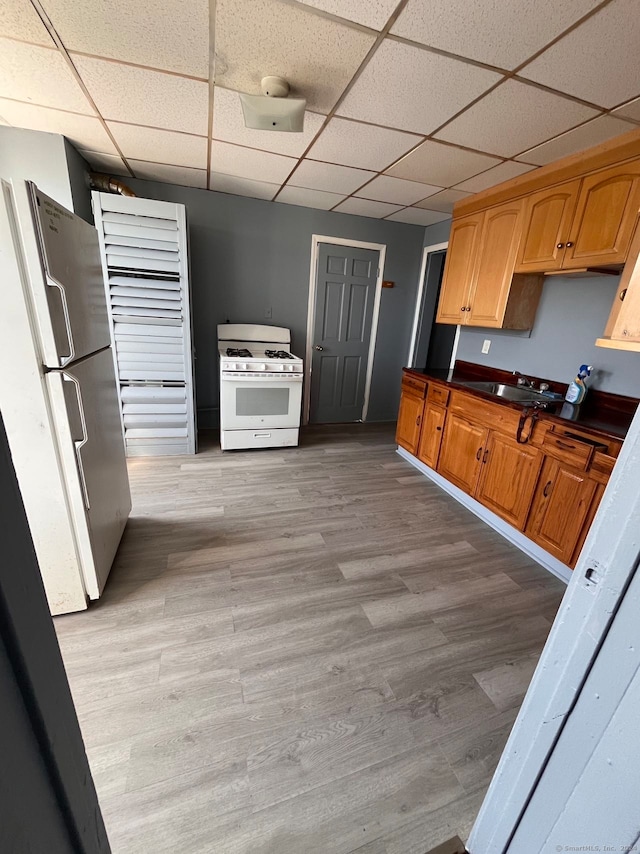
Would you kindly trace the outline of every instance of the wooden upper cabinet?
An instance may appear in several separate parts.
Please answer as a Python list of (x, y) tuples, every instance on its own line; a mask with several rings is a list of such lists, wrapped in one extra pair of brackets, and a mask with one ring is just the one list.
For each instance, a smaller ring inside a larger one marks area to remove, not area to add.
[(625, 263), (636, 222), (640, 205), (640, 160), (610, 168), (588, 176), (583, 179), (562, 268), (617, 264)]
[(526, 522), (543, 457), (540, 451), (525, 444), (520, 444), (512, 438), (492, 431), (482, 457), (482, 468), (479, 483), (475, 497), (488, 508), (518, 529), (523, 530)]
[(599, 346), (640, 351), (640, 221), (636, 227), (630, 248), (628, 260), (622, 275), (603, 338), (597, 340), (595, 344)]
[(488, 432), (487, 428), (471, 423), (456, 414), (449, 412), (446, 423), (444, 444), (441, 451), (437, 471), (461, 489), (470, 494), (474, 493), (480, 471), (482, 455)]
[(512, 282), (515, 262), (521, 233), (523, 200), (520, 199), (486, 210), (478, 251), (479, 257), (468, 303), (470, 308), (464, 320), (465, 324), (500, 328), (503, 324), (508, 299)]
[(567, 565), (572, 565), (574, 554), (587, 520), (598, 484), (584, 473), (550, 457), (546, 457), (538, 484), (526, 530), (527, 535), (549, 552)]
[(523, 219), (523, 232), (515, 272), (549, 272), (562, 268), (566, 247), (578, 199), (580, 184), (580, 179), (534, 193), (525, 199), (525, 207)]
[(480, 213), (455, 220), (452, 225), (450, 235), (444, 274), (436, 319), (436, 322), (461, 324), (465, 322), (466, 310), (469, 303), (469, 297), (474, 278), (478, 257), (478, 250), (484, 214)]

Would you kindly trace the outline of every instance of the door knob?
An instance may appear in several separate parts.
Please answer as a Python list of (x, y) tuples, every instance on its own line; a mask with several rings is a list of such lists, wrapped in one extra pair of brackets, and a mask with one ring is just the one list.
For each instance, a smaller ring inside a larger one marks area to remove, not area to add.
[(317, 351), (323, 351), (324, 348), (323, 347), (319, 345), (315, 345), (314, 348)]

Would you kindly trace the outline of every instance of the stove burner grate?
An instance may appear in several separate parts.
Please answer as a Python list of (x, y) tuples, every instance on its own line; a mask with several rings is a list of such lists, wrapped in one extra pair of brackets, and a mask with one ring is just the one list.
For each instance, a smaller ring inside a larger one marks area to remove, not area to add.
[(267, 358), (278, 359), (293, 359), (294, 357), (289, 353), (283, 350), (265, 350), (265, 355)]
[(233, 348), (227, 348), (226, 353), (227, 357), (251, 358), (252, 354), (249, 350), (245, 348), (241, 349)]

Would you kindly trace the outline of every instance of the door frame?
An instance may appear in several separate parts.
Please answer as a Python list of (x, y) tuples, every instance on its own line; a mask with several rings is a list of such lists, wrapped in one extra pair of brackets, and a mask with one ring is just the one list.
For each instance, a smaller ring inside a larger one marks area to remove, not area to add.
[(377, 336), (382, 285), (386, 256), (386, 244), (374, 243), (352, 239), (313, 234), (311, 251), (307, 327), (307, 339), (304, 369), (303, 412), (302, 424), (308, 424), (310, 415), (313, 335), (315, 318), (317, 283), (317, 273), (320, 244), (326, 243), (335, 245), (374, 250), (379, 252), (378, 272), (376, 281), (369, 349), (365, 382), (364, 398), (361, 421), (366, 421), (369, 403), (373, 364)]
[(429, 254), (439, 251), (448, 249), (449, 241), (444, 242), (423, 247), (422, 258), (413, 320), (408, 354), (407, 365), (411, 368), (415, 352), (417, 341), (418, 326), (420, 319), (420, 312), (424, 290), (426, 276), (428, 265), (428, 258)]

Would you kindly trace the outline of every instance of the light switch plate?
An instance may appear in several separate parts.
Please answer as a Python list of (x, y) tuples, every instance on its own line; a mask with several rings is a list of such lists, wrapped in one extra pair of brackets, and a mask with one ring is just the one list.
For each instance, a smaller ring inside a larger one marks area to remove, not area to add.
[(488, 354), (490, 350), (491, 340), (489, 339), (485, 339), (483, 343), (482, 350), (481, 349), (482, 354)]

